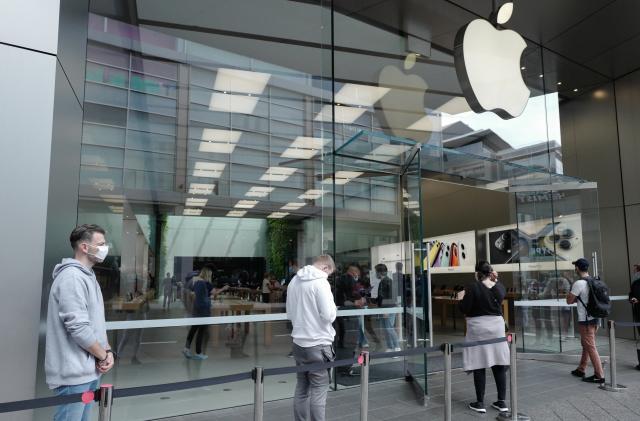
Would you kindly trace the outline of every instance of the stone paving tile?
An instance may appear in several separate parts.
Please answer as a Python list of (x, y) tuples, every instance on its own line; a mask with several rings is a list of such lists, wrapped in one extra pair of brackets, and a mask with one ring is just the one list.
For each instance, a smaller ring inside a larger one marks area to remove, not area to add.
[[(592, 420), (621, 421), (640, 420), (640, 372), (634, 370), (635, 347), (632, 343), (620, 346), (625, 357), (620, 360), (618, 382), (630, 386), (626, 391), (618, 393), (608, 392), (598, 389), (596, 385), (584, 383), (568, 374), (573, 367), (566, 364), (525, 360), (518, 361), (519, 409), (535, 420), (554, 421)], [(426, 406), (419, 405), (413, 388), (402, 380), (371, 385), (370, 396), (369, 421), (411, 421), (423, 419), (438, 420), (443, 419), (443, 374), (434, 374), (427, 378), (429, 394)], [(452, 373), (453, 404), (452, 409), (453, 418), (457, 421), (472, 421), (480, 419), (495, 419), (497, 412), (489, 407), (486, 415), (479, 415), (466, 407), (474, 398), (473, 378), (458, 369)], [(360, 421), (359, 387), (330, 392), (327, 404), (327, 421)], [(253, 407), (249, 406), (165, 419), (167, 421), (202, 421), (206, 420), (249, 421), (253, 420)], [(292, 421), (292, 399), (265, 403), (265, 421)], [(490, 370), (488, 370), (486, 403), (495, 400), (495, 388)]]

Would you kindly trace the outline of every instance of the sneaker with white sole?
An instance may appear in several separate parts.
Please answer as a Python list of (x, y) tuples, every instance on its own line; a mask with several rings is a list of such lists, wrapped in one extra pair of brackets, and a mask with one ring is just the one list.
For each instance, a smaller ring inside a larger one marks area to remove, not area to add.
[(184, 348), (182, 352), (186, 359), (191, 359), (193, 355), (192, 354), (189, 348)]
[(486, 413), (486, 409), (483, 403), (481, 402), (474, 402), (469, 404), (469, 408), (476, 412), (481, 413)]
[(507, 412), (508, 410), (508, 408), (505, 402), (503, 401), (497, 401), (491, 404), (492, 407), (500, 412)]
[(209, 357), (207, 355), (203, 354), (196, 354), (191, 357), (191, 358), (195, 360), (205, 360)]

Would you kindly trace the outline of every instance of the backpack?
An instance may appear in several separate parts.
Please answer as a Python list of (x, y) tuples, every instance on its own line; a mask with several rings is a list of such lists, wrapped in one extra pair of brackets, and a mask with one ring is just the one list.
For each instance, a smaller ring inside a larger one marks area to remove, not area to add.
[(579, 296), (578, 299), (585, 308), (589, 316), (595, 318), (604, 318), (609, 316), (611, 310), (611, 306), (608, 288), (605, 282), (598, 277), (594, 278), (588, 277), (590, 278), (585, 279), (589, 289), (588, 302), (586, 306)]

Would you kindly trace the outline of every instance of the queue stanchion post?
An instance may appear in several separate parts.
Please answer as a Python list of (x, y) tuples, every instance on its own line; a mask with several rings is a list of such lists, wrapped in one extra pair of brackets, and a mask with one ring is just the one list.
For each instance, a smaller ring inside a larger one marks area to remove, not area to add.
[(452, 392), (451, 388), (452, 380), (452, 348), (451, 344), (447, 343), (443, 343), (441, 347), (443, 353), (444, 363), (444, 402), (445, 400), (444, 409), (444, 421), (451, 421), (452, 411)]
[(369, 384), (369, 379), (370, 357), (368, 351), (363, 351), (358, 358), (358, 362), (361, 367), (361, 398), (360, 421), (367, 421), (368, 415), (368, 406)]
[(509, 333), (507, 336), (507, 341), (509, 345), (510, 355), (510, 411), (499, 413), (497, 420), (529, 421), (530, 421), (530, 417), (524, 414), (518, 412), (517, 369), (516, 365), (517, 363), (517, 354), (516, 333)]
[(254, 382), (254, 421), (262, 421), (264, 414), (264, 376), (263, 367), (257, 367), (254, 368), (252, 375)]
[(111, 417), (113, 402), (113, 385), (109, 384), (101, 384), (99, 391), (99, 421), (110, 421)]
[(616, 353), (615, 330), (615, 322), (612, 320), (608, 320), (609, 337), (610, 357), (610, 383), (601, 385), (600, 388), (607, 391), (617, 392), (621, 391), (627, 387), (617, 384), (617, 360)]

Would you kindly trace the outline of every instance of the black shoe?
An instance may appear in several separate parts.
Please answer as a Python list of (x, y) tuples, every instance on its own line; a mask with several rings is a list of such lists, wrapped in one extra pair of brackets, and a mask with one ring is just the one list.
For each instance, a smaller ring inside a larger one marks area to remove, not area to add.
[(604, 384), (605, 382), (605, 378), (600, 378), (595, 375), (591, 375), (593, 376), (585, 377), (582, 380), (582, 381), (591, 383)]
[(640, 364), (639, 364), (635, 367), (637, 369), (635, 370), (640, 370)]
[(486, 410), (484, 404), (481, 402), (475, 402), (469, 404), (469, 408), (479, 413), (486, 413)]
[(585, 373), (582, 371), (578, 369), (571, 371), (571, 373), (572, 375), (580, 378), (584, 378), (585, 377)]
[(497, 401), (491, 404), (492, 407), (500, 412), (507, 412), (508, 410), (508, 408), (504, 401)]

